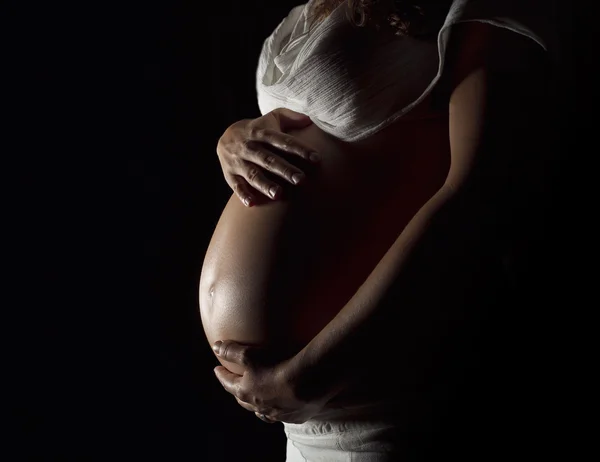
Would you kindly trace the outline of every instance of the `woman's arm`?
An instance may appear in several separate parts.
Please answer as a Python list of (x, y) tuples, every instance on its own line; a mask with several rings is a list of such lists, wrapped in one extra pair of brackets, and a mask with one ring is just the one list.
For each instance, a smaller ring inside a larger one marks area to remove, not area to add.
[(355, 380), (367, 378), (372, 374), (381, 381), (381, 361), (400, 365), (420, 353), (451, 320), (461, 316), (459, 299), (471, 290), (478, 273), (478, 263), (485, 255), (497, 232), (496, 225), (503, 221), (508, 200), (503, 195), (512, 187), (511, 182), (524, 181), (521, 166), (527, 164), (528, 153), (523, 149), (534, 135), (528, 131), (537, 96), (542, 93), (543, 85), (534, 78), (536, 46), (525, 37), (484, 24), (468, 23), (453, 31), (460, 54), (453, 71), (453, 89), (450, 101), (450, 121), (451, 167), (446, 183), (415, 216), (355, 295), (330, 323), (292, 360), (290, 371), (298, 371), (297, 394), (307, 400), (326, 395), (333, 396)]

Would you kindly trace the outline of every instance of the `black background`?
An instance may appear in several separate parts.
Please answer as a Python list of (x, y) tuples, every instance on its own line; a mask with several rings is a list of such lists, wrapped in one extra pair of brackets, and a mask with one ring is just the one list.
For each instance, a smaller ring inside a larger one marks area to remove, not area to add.
[[(215, 149), (219, 137), (233, 121), (259, 116), (254, 79), (260, 46), (296, 2), (233, 1), (221, 2), (173, 2), (135, 4), (79, 3), (74, 5), (7, 2), (3, 15), (5, 94), (5, 202), (5, 259), (10, 277), (6, 293), (5, 378), (10, 415), (9, 460), (115, 460), (151, 457), (161, 460), (284, 460), (285, 440), (280, 424), (267, 425), (240, 407), (221, 387), (211, 372), (216, 363), (205, 338), (198, 313), (197, 290), (203, 256), (217, 220), (231, 192), (223, 180)], [(563, 162), (564, 190), (555, 195), (556, 221), (538, 243), (540, 277), (523, 294), (524, 299), (549, 307), (543, 328), (563, 326), (547, 345), (537, 386), (558, 390), (557, 377), (566, 375), (571, 361), (564, 356), (566, 332), (579, 285), (566, 277), (576, 269), (571, 236), (577, 234), (568, 223), (577, 197), (568, 161)], [(569, 11), (564, 11), (564, 54), (569, 66), (562, 79), (573, 92), (562, 100), (563, 152), (581, 160), (582, 133), (588, 132), (586, 118), (578, 117), (577, 135), (570, 126), (575, 114), (576, 66), (589, 64), (572, 52)], [(552, 409), (531, 422), (532, 428), (553, 415), (544, 428), (562, 436), (567, 421), (555, 420), (563, 400), (553, 393)]]

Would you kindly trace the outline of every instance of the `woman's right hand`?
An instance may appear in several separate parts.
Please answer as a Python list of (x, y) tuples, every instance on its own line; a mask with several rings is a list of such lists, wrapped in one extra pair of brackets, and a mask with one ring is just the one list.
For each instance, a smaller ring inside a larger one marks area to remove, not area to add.
[(314, 163), (319, 161), (318, 154), (294, 137), (282, 131), (292, 128), (303, 128), (313, 123), (308, 116), (283, 108), (278, 108), (256, 119), (245, 119), (232, 124), (219, 139), (217, 146), (217, 153), (226, 180), (237, 196), (248, 207), (252, 206), (258, 193), (275, 200), (281, 196), (282, 187), (263, 173), (267, 171), (295, 185), (301, 183), (305, 177), (304, 172), (275, 153), (274, 148), (288, 154), (294, 155)]

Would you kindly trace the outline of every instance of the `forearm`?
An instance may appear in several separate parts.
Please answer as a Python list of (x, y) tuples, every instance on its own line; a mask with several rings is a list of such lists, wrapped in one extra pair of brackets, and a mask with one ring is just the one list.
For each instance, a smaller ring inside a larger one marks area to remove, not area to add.
[(527, 187), (531, 180), (525, 172), (534, 167), (536, 157), (531, 155), (532, 148), (542, 131), (543, 124), (532, 125), (532, 120), (543, 115), (538, 110), (538, 103), (545, 101), (544, 72), (546, 68), (537, 47), (513, 33), (489, 25), (468, 23), (453, 33), (458, 55), (452, 71), (452, 91), (449, 108), (449, 135), (451, 151), (451, 168), (445, 186), (418, 212), (354, 296), (338, 314), (297, 356), (299, 378), (298, 392), (324, 394), (359, 378), (370, 379), (370, 372), (385, 369), (390, 362), (403, 370), (422, 361), (453, 328), (482, 314), (478, 304), (482, 295), (497, 282), (481, 269), (498, 257), (498, 244), (510, 244), (512, 232), (518, 232), (521, 238), (530, 232), (523, 223), (512, 222), (515, 216), (514, 208), (523, 208), (521, 202), (531, 200), (514, 193)]
[(298, 369), (302, 371), (299, 393), (306, 396), (331, 394), (333, 396), (354, 381), (368, 377), (369, 373), (385, 366), (390, 360), (400, 367), (416, 359), (436, 341), (436, 331), (447, 328), (448, 317), (460, 316), (452, 311), (452, 296), (462, 292), (461, 284), (471, 284), (465, 273), (474, 266), (472, 259), (482, 238), (482, 228), (472, 220), (466, 220), (464, 216), (478, 212), (464, 200), (465, 194), (452, 193), (449, 188), (444, 187), (418, 212), (355, 295), (338, 314), (295, 358)]

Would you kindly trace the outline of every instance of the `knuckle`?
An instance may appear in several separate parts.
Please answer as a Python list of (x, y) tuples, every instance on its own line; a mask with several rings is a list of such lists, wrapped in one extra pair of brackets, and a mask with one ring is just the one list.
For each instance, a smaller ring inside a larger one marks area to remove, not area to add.
[(264, 161), (265, 165), (271, 168), (276, 161), (276, 157), (274, 155), (270, 154), (265, 154)]
[(234, 169), (238, 171), (243, 168), (245, 164), (245, 161), (241, 156), (237, 155), (236, 156), (232, 158), (230, 163), (231, 167), (230, 167), (233, 171)]
[(264, 120), (270, 121), (279, 124), (279, 117), (280, 109), (282, 108), (276, 108), (268, 113), (264, 116)]
[(230, 352), (231, 343), (227, 341), (225, 341), (221, 344), (220, 349), (220, 355), (224, 358), (228, 358), (228, 356)]
[(250, 138), (257, 139), (261, 139), (264, 134), (264, 129), (260, 127), (255, 126), (251, 126), (249, 129), (249, 134)]
[(297, 138), (291, 135), (287, 135), (287, 143), (292, 147), (296, 147), (296, 148), (300, 145)]
[(282, 172), (285, 177), (291, 179), (293, 174), (296, 173), (289, 167), (285, 167)]
[(247, 174), (250, 181), (253, 181), (259, 176), (260, 172), (258, 168), (254, 167), (250, 167)]
[(244, 139), (239, 143), (241, 143), (242, 151), (244, 152), (252, 150), (253, 145), (252, 144), (252, 140), (247, 138), (245, 139)]

